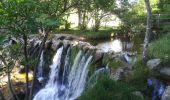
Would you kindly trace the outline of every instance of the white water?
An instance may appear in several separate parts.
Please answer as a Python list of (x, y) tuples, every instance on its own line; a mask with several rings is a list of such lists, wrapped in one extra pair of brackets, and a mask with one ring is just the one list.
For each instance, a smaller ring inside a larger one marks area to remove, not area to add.
[[(63, 50), (63, 47), (60, 47), (57, 51), (57, 52), (53, 59), (53, 64), (50, 66), (51, 70), (49, 79), (45, 87), (38, 92), (35, 96), (33, 100), (74, 100), (79, 97), (82, 93), (85, 87), (86, 79), (88, 71), (88, 65), (90, 62), (92, 58), (92, 56), (83, 55), (81, 50), (80, 50), (74, 60), (74, 63), (70, 69), (70, 65), (70, 48), (68, 48), (66, 58), (65, 56), (64, 67), (63, 71), (62, 76), (59, 76), (60, 67), (61, 63), (61, 58)], [(61, 79), (59, 78), (62, 77)]]
[(43, 71), (44, 61), (43, 57), (44, 51), (42, 51), (40, 59), (40, 64), (39, 62), (38, 69), (37, 78), (39, 82), (42, 82), (43, 80)]

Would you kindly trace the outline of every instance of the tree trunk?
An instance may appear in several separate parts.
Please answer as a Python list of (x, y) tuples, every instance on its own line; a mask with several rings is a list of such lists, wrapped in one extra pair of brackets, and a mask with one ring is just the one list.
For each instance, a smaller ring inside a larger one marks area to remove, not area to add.
[(145, 4), (147, 12), (147, 24), (145, 36), (144, 42), (143, 53), (142, 60), (143, 64), (147, 64), (146, 63), (148, 59), (148, 49), (150, 34), (151, 34), (152, 22), (151, 18), (152, 16), (150, 4), (149, 0), (145, 0)]
[[(5, 60), (1, 55), (0, 58), (3, 62), (4, 64), (7, 68), (7, 72), (8, 82), (8, 86), (10, 91), (12, 95), (12, 99), (19, 100), (18, 96), (16, 95), (13, 89), (13, 88), (10, 77), (12, 76), (10, 76), (11, 70), (10, 72), (9, 64), (8, 66)], [(5, 100), (4, 97), (2, 97), (3, 99), (2, 100), (4, 99)], [(2, 95), (4, 94), (0, 94), (0, 95), (4, 96)], [(1, 100), (1, 99), (0, 98), (0, 100)]]
[(32, 100), (33, 94), (33, 90), (35, 86), (36, 77), (37, 67), (39, 63), (39, 58), (40, 60), (41, 53), (45, 45), (45, 43), (47, 39), (49, 32), (48, 32), (46, 33), (45, 34), (45, 35), (42, 41), (40, 49), (38, 56), (37, 60), (38, 58), (36, 65), (35, 67), (34, 65), (33, 79), (30, 91), (29, 100)]
[(81, 30), (82, 22), (82, 14), (81, 5), (79, 1), (77, 9), (78, 11), (78, 26)]
[(29, 98), (29, 86), (28, 81), (29, 83), (28, 78), (28, 71), (29, 71), (27, 63), (28, 63), (28, 59), (27, 48), (27, 35), (25, 34), (23, 34), (24, 44), (24, 53), (26, 65), (25, 64), (26, 77), (26, 93), (25, 100), (28, 100)]
[(13, 97), (13, 99), (18, 100), (19, 100), (18, 96), (16, 95), (13, 89), (13, 88), (10, 77), (11, 77), (10, 73), (11, 73), (9, 66), (7, 66), (7, 70), (8, 78), (8, 85), (10, 90)]
[(0, 100), (5, 100), (5, 99), (0, 89)]

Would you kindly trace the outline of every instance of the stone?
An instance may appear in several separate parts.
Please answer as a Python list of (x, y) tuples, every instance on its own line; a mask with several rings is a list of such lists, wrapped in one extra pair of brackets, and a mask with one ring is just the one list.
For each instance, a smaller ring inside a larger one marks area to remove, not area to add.
[(101, 62), (104, 55), (104, 53), (99, 50), (97, 50), (94, 54), (93, 56), (94, 62), (101, 60)]
[(161, 63), (161, 59), (152, 59), (147, 62), (147, 66), (148, 66), (150, 70), (158, 69), (158, 68)]
[(144, 98), (143, 94), (139, 91), (136, 91), (132, 92), (132, 94), (139, 97), (144, 100)]
[(60, 41), (52, 41), (52, 46), (51, 47), (55, 52), (57, 50), (58, 46), (62, 44), (62, 42)]
[(115, 71), (113, 71), (115, 72), (111, 71), (111, 79), (114, 79), (112, 80), (116, 81), (120, 80), (124, 71), (122, 67), (119, 68)]
[(165, 68), (161, 68), (160, 71), (161, 76), (166, 77), (170, 77), (170, 67), (163, 67)]
[(170, 100), (170, 86), (167, 86), (161, 98), (161, 100)]

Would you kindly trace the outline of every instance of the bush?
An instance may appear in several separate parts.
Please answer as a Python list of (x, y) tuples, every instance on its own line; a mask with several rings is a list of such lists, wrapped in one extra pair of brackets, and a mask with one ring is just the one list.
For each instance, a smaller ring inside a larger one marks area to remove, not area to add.
[(170, 33), (169, 33), (165, 35), (158, 40), (151, 43), (151, 46), (149, 48), (149, 53), (151, 57), (156, 58), (161, 58), (162, 59), (164, 63), (168, 63), (170, 60)]
[(104, 76), (100, 77), (96, 85), (92, 88), (91, 88), (86, 91), (85, 92), (79, 99), (80, 100), (142, 100), (141, 98), (136, 96), (131, 93), (136, 90), (135, 89), (134, 87), (133, 89), (133, 87), (126, 84), (127, 83), (120, 82), (116, 82), (112, 80), (107, 76)]
[(150, 73), (149, 69), (148, 68), (148, 67), (143, 64), (142, 65), (142, 60), (141, 59), (137, 59), (137, 60), (133, 66), (133, 68), (132, 72), (127, 79), (128, 83), (132, 85), (137, 88), (137, 89), (141, 91), (145, 91), (146, 89), (146, 80)]
[(111, 29), (107, 30), (99, 30), (98, 32), (92, 31), (87, 31), (83, 33), (85, 34), (87, 38), (94, 39), (103, 39), (110, 38), (112, 32), (113, 33), (118, 32), (116, 31), (118, 30)]

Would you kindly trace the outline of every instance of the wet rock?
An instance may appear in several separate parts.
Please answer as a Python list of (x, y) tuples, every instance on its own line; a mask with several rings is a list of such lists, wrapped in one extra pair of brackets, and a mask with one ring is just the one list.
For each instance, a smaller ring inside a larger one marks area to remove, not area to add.
[(71, 40), (71, 42), (74, 38), (70, 36), (68, 36), (67, 38), (66, 36), (66, 40)]
[(136, 91), (132, 92), (132, 94), (139, 97), (144, 100), (144, 98), (143, 94), (139, 91)]
[(162, 77), (169, 78), (170, 80), (169, 76), (170, 78), (170, 67), (165, 67), (160, 69), (160, 73)]
[(59, 46), (60, 47), (63, 43), (60, 41), (52, 41), (52, 45), (51, 47), (55, 52)]
[(94, 58), (94, 62), (101, 60), (101, 62), (104, 55), (104, 53), (102, 51), (98, 50), (94, 53), (93, 57), (94, 55), (93, 60)]
[(63, 36), (60, 36), (56, 39), (61, 40), (63, 40), (67, 37)]
[(161, 100), (170, 100), (170, 86), (167, 86), (162, 96)]
[(51, 40), (47, 41), (45, 44), (45, 48), (47, 49), (51, 49), (52, 45), (53, 44)]
[(148, 66), (150, 70), (158, 69), (158, 68), (161, 63), (161, 59), (152, 59), (147, 62), (147, 66)]

